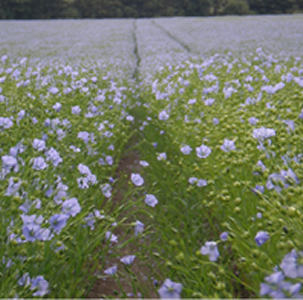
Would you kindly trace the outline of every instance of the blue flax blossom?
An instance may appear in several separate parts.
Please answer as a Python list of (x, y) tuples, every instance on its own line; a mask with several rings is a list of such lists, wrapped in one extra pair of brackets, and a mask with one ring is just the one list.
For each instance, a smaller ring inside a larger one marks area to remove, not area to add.
[(299, 180), (295, 173), (294, 173), (292, 169), (289, 168), (287, 171), (283, 170), (279, 173), (274, 173), (269, 175), (266, 185), (267, 189), (272, 190), (270, 189), (275, 189), (275, 191), (279, 193), (282, 191), (282, 187), (284, 188), (288, 188), (290, 184), (288, 183), (297, 184), (299, 183)]
[(90, 138), (90, 134), (88, 132), (84, 131), (80, 132), (79, 132), (77, 136), (77, 137), (81, 139), (87, 144), (89, 142)]
[(114, 161), (112, 157), (113, 156), (108, 156), (110, 155), (106, 156), (105, 160), (108, 165), (113, 165)]
[(260, 231), (256, 234), (255, 239), (255, 240), (257, 244), (258, 247), (259, 245), (259, 247), (265, 243), (269, 238), (269, 236), (267, 232), (264, 231)]
[(223, 90), (224, 96), (225, 94), (225, 99), (227, 99), (235, 92), (237, 92), (237, 90), (232, 87), (225, 87)]
[(160, 112), (158, 116), (159, 120), (161, 120), (166, 121), (169, 117), (168, 113), (164, 110)]
[(144, 180), (141, 176), (140, 174), (132, 173), (131, 176), (131, 181), (132, 181), (134, 185), (138, 186), (142, 186), (144, 184)]
[(64, 214), (56, 214), (52, 216), (49, 221), (51, 225), (51, 227), (55, 233), (59, 234), (61, 231), (66, 225), (67, 221), (69, 217), (68, 215)]
[(194, 177), (190, 177), (188, 181), (190, 184), (193, 184), (197, 182), (198, 180), (198, 178)]
[(93, 213), (89, 213), (87, 217), (84, 218), (84, 219), (86, 222), (86, 226), (90, 227), (91, 231), (92, 230), (95, 228), (94, 226), (95, 220), (96, 222), (95, 218), (95, 215)]
[(192, 148), (190, 146), (186, 145), (182, 147), (181, 146), (180, 151), (185, 155), (189, 155), (192, 150)]
[(256, 194), (259, 193), (263, 194), (265, 189), (264, 186), (258, 185), (256, 185), (255, 188), (250, 189)]
[(96, 184), (97, 182), (97, 180), (96, 175), (92, 174), (89, 168), (86, 166), (82, 164), (79, 164), (78, 167), (79, 172), (83, 175), (86, 175), (86, 177), (81, 177), (77, 179), (78, 185), (79, 188), (82, 189), (88, 188), (90, 184)]
[(161, 153), (159, 153), (158, 157), (157, 155), (157, 160), (160, 161), (168, 159), (167, 158), (167, 156), (165, 152)]
[(218, 125), (219, 123), (219, 119), (217, 118), (213, 118), (212, 122), (214, 126), (215, 125)]
[(81, 208), (79, 204), (77, 199), (75, 198), (71, 198), (71, 199), (64, 201), (62, 205), (62, 212), (67, 215), (75, 217), (81, 210)]
[(263, 86), (261, 89), (261, 91), (264, 91), (268, 93), (269, 94), (273, 94), (280, 90), (284, 88), (285, 84), (282, 82), (279, 83), (274, 86)]
[(105, 274), (108, 275), (113, 276), (117, 271), (117, 266), (113, 266), (109, 268), (104, 271)]
[(25, 224), (27, 225), (23, 225), (22, 231), (23, 235), (28, 242), (33, 242), (40, 239), (40, 225), (32, 224)]
[(236, 150), (235, 143), (234, 141), (226, 139), (224, 139), (224, 143), (223, 144), (220, 148), (225, 152), (229, 152), (233, 150)]
[(102, 193), (106, 198), (110, 198), (112, 194), (111, 195), (111, 190), (112, 188), (110, 184), (106, 183), (107, 184), (103, 184), (101, 187)]
[(248, 119), (248, 120), (251, 126), (252, 125), (256, 125), (259, 120), (260, 119), (254, 118), (256, 117), (252, 117)]
[(45, 141), (44, 140), (34, 139), (32, 144), (34, 149), (39, 150), (37, 151), (42, 151), (46, 148), (45, 143)]
[(13, 196), (17, 195), (18, 190), (21, 185), (22, 181), (20, 180), (15, 181), (13, 177), (10, 177), (9, 181), (9, 185), (5, 194), (5, 195), (9, 196)]
[(277, 299), (278, 298), (302, 298), (302, 294), (299, 294), (300, 290), (301, 290), (302, 284), (300, 283), (296, 283), (294, 284), (290, 282), (285, 280), (285, 273), (284, 275), (282, 271), (277, 271), (275, 272), (269, 276), (265, 277), (265, 279), (266, 283), (261, 283), (260, 286), (260, 296), (263, 296), (268, 295), (273, 298)]
[(288, 126), (287, 128), (287, 132), (290, 133), (290, 132), (295, 130), (295, 122), (292, 120), (284, 120), (283, 122)]
[(77, 115), (79, 115), (81, 111), (81, 108), (77, 105), (78, 106), (74, 106), (71, 108), (72, 114)]
[(204, 158), (208, 157), (211, 153), (212, 152), (210, 148), (204, 145), (199, 146), (201, 147), (196, 147), (196, 154), (198, 157), (199, 158)]
[(223, 232), (220, 236), (220, 239), (223, 241), (227, 241), (228, 239), (228, 233), (227, 232)]
[(207, 255), (209, 256), (209, 260), (214, 262), (215, 261), (218, 259), (219, 255), (220, 255), (217, 247), (217, 243), (213, 241), (208, 241), (210, 242), (206, 242), (204, 246), (201, 247), (200, 251), (202, 255)]
[(151, 194), (147, 194), (145, 198), (145, 203), (150, 206), (153, 207), (155, 207), (156, 206), (158, 202), (157, 198), (153, 195)]
[(21, 286), (29, 286), (31, 282), (31, 280), (28, 272), (24, 274), (23, 274), (21, 278), (18, 280), (18, 284)]
[(267, 138), (275, 136), (276, 134), (275, 130), (270, 128), (260, 127), (262, 128), (257, 128), (253, 130), (253, 137), (257, 139), (262, 141), (263, 140)]
[(195, 99), (190, 99), (188, 102), (189, 105), (191, 105), (195, 104), (197, 100)]
[(31, 290), (36, 290), (33, 294), (33, 296), (38, 296), (42, 297), (47, 294), (49, 293), (49, 288), (48, 290), (49, 285), (47, 281), (45, 280), (43, 276), (38, 276), (34, 278), (33, 278), (31, 282)]
[(55, 87), (51, 87), (47, 90), (52, 94), (57, 94), (59, 91), (59, 89)]
[(118, 241), (118, 237), (109, 231), (107, 231), (105, 235), (106, 235), (106, 239), (113, 243), (117, 243)]
[(14, 172), (18, 172), (19, 168), (18, 166), (18, 162), (16, 158), (12, 156), (7, 155), (3, 155), (5, 156), (2, 156), (2, 167), (8, 174), (12, 168)]
[(125, 256), (120, 259), (121, 262), (127, 265), (131, 265), (133, 262), (136, 256), (134, 255), (127, 255), (129, 256)]
[(138, 234), (143, 232), (144, 230), (144, 224), (141, 222), (137, 220), (135, 226), (134, 230), (135, 232), (135, 236), (139, 235)]
[(89, 168), (85, 165), (81, 164), (79, 164), (78, 167), (79, 172), (83, 175), (87, 175), (91, 174), (91, 172)]
[(198, 179), (197, 184), (198, 188), (199, 187), (207, 186), (207, 180), (202, 179)]
[(3, 129), (8, 129), (13, 126), (13, 122), (10, 118), (6, 117), (0, 117), (0, 130), (2, 126)]
[(284, 256), (284, 257), (280, 265), (280, 267), (283, 271), (285, 275), (286, 276), (290, 278), (303, 278), (303, 265), (298, 263), (298, 259), (302, 259), (303, 255), (303, 252), (297, 252), (294, 248), (291, 252)]
[(204, 101), (205, 105), (210, 106), (215, 102), (215, 99), (210, 99), (212, 98), (208, 99), (207, 99)]
[(164, 282), (163, 284), (158, 291), (159, 294), (161, 299), (179, 299), (182, 297), (180, 296), (182, 289), (182, 284), (171, 281), (168, 277)]
[(38, 158), (34, 158), (33, 169), (38, 170), (43, 170), (47, 168), (48, 166), (48, 165), (45, 161), (43, 157), (36, 157)]
[(59, 112), (61, 110), (62, 106), (58, 101), (54, 106), (53, 104), (53, 109), (57, 112)]
[(140, 161), (139, 164), (144, 167), (148, 167), (149, 165), (150, 164), (146, 161)]

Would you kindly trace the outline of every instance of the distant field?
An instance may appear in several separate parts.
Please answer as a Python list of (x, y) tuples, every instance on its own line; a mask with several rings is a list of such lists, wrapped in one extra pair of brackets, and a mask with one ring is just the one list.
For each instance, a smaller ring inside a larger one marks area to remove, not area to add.
[(130, 74), (135, 70), (136, 58), (134, 52), (136, 41), (138, 46), (138, 54), (140, 58), (140, 68), (143, 73), (147, 74), (168, 62), (175, 62), (188, 57), (202, 56), (229, 51), (236, 53), (245, 53), (253, 51), (259, 47), (276, 54), (299, 55), (303, 54), (303, 15), (287, 15), (285, 16), (257, 16), (235, 17), (179, 17), (173, 18), (139, 19), (68, 20), (26, 21), (0, 21), (0, 54), (7, 54), (13, 58), (26, 56), (36, 60), (43, 58), (44, 62), (55, 60), (65, 61), (68, 59), (75, 62), (81, 61), (97, 60), (108, 65), (114, 65)]

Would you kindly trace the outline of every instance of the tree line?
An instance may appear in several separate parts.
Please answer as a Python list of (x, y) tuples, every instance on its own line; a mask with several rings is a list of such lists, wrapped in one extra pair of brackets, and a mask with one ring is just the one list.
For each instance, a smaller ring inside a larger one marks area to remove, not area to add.
[(93, 18), (137, 18), (150, 17), (173, 16), (207, 16), (230, 15), (263, 14), (274, 14), (297, 13), (303, 12), (303, 0), (0, 0), (0, 19), (38, 19)]

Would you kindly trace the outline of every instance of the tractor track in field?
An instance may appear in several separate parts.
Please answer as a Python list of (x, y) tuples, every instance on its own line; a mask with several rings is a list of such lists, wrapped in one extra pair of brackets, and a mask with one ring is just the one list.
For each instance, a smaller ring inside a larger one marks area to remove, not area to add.
[(193, 53), (193, 52), (187, 44), (180, 40), (172, 34), (162, 26), (155, 22), (155, 20), (151, 20), (151, 23), (155, 26), (159, 28), (161, 30), (170, 38), (183, 47), (187, 52), (192, 53)]
[(136, 64), (132, 77), (137, 83), (139, 81), (139, 77), (140, 69), (141, 58), (139, 54), (137, 38), (137, 33), (136, 35), (137, 27), (137, 23), (135, 19), (133, 22), (133, 29), (132, 33), (134, 45), (134, 54), (136, 58)]
[[(126, 181), (123, 185), (116, 189), (113, 195), (113, 205), (121, 205), (125, 200), (124, 193), (128, 188), (127, 180), (124, 178), (130, 179), (132, 173), (140, 173), (143, 167), (140, 164), (140, 153), (136, 148), (139, 139), (136, 133), (129, 140), (125, 147), (123, 155), (122, 155), (118, 166), (115, 173), (115, 178), (119, 181)], [(141, 298), (140, 294), (133, 294), (131, 283), (124, 279), (119, 282), (113, 277), (109, 277), (105, 279), (98, 279), (96, 280), (86, 298), (99, 298), (118, 297), (124, 294), (129, 298)], [(154, 273), (149, 266), (143, 264), (137, 257), (132, 264), (131, 269), (137, 278), (137, 283), (144, 288), (143, 289), (146, 294), (142, 296), (153, 298), (159, 298), (155, 291), (155, 288), (151, 279), (151, 274)], [(134, 45), (134, 55), (136, 58), (136, 65), (132, 77), (135, 85), (139, 85), (140, 68), (141, 58), (139, 54), (137, 38), (137, 24), (135, 19), (133, 22), (133, 31), (132, 33)], [(130, 243), (118, 251), (117, 253), (120, 257), (128, 255), (132, 255), (140, 251), (138, 241), (136, 244)], [(108, 266), (118, 265), (119, 272), (123, 272), (121, 264), (118, 258), (111, 258), (107, 263)], [(119, 228), (113, 232), (118, 236), (125, 236), (126, 239), (130, 238), (133, 233), (125, 235), (125, 229)], [(133, 131), (136, 131), (136, 125), (133, 126)], [(100, 270), (101, 274), (104, 270)], [(136, 212), (134, 208), (134, 215)]]

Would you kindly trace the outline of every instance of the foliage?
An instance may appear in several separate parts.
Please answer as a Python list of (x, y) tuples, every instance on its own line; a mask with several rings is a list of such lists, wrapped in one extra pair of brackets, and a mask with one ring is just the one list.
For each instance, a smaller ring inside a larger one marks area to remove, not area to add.
[(247, 1), (245, 0), (229, 0), (225, 7), (224, 8), (223, 14), (228, 15), (244, 15), (249, 14), (249, 6)]
[(226, 14), (247, 14), (252, 11), (256, 14), (272, 14), (297, 12), (303, 9), (303, 0), (247, 0), (209, 0), (178, 0), (174, 1), (170, 0), (136, 0), (132, 1), (126, 0), (0, 0), (0, 19), (42, 19), (65, 18), (130, 18), (149, 17), (172, 16), (202, 16)]

